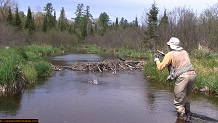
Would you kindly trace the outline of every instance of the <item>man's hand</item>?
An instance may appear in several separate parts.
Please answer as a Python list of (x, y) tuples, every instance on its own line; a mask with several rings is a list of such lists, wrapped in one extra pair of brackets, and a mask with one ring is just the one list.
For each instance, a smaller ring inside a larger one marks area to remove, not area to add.
[(159, 61), (159, 58), (155, 58), (154, 61), (156, 64), (156, 61)]
[(159, 56), (164, 57), (165, 56), (164, 52), (157, 50), (156, 51), (156, 52)]

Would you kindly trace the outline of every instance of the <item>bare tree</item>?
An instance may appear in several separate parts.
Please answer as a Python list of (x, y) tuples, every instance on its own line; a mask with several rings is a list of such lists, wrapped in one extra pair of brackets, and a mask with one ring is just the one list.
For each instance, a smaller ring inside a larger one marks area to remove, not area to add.
[(8, 11), (9, 5), (13, 11), (13, 8), (15, 8), (17, 4), (14, 0), (0, 0), (0, 21), (2, 21), (6, 19)]

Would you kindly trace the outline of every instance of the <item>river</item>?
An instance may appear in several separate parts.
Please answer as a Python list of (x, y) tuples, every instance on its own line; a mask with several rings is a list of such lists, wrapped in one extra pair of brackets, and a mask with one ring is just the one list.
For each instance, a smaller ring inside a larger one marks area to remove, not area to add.
[[(38, 119), (40, 123), (179, 123), (177, 120), (177, 115), (173, 105), (174, 94), (171, 87), (155, 82), (148, 81), (145, 76), (143, 71), (121, 71), (114, 74), (109, 72), (102, 73), (86, 72), (65, 70), (63, 71), (54, 71), (51, 77), (39, 81), (38, 84), (15, 95), (0, 98), (0, 119)], [(192, 93), (190, 97), (191, 103), (191, 110), (200, 117), (192, 118), (192, 122), (201, 123), (212, 123), (218, 121), (218, 101), (217, 97), (211, 98), (202, 94), (198, 94)], [(103, 57), (93, 54), (68, 54), (61, 56), (57, 56), (52, 59), (51, 62), (56, 65), (60, 65), (69, 66), (76, 62), (85, 62), (102, 61), (111, 57)], [(99, 84), (93, 84), (92, 81), (97, 81)]]

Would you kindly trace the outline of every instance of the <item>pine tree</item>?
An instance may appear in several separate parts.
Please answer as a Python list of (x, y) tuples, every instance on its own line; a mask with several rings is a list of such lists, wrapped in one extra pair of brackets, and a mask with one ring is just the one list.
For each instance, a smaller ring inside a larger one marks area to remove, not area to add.
[(43, 20), (43, 24), (42, 28), (43, 32), (47, 32), (47, 16), (45, 14)]
[(21, 20), (19, 16), (18, 7), (16, 7), (15, 16), (14, 21), (13, 19), (14, 23), (14, 26), (18, 28), (18, 29), (22, 29), (22, 24)]
[(82, 12), (84, 5), (82, 4), (78, 4), (77, 9), (75, 13), (76, 14), (75, 21), (75, 27), (78, 28), (79, 28), (80, 23), (79, 25), (79, 23), (82, 18), (83, 14), (82, 13), (84, 12)]
[(56, 11), (54, 11), (53, 22), (53, 27), (56, 27), (56, 22), (57, 24), (56, 17)]
[(9, 25), (13, 25), (13, 18), (11, 10), (11, 7), (9, 7), (9, 9), (7, 19), (7, 24)]
[(137, 15), (134, 22), (134, 26), (137, 27), (138, 27), (138, 20)]
[(164, 16), (161, 18), (160, 23), (161, 24), (168, 24), (169, 22), (168, 21), (168, 17), (166, 13), (166, 8), (164, 11)]
[(109, 26), (109, 23), (110, 19), (107, 13), (105, 12), (104, 12), (100, 14), (98, 22), (99, 23), (99, 27), (98, 28), (100, 29), (100, 33), (99, 31), (100, 35), (104, 35), (104, 34)]
[(46, 19), (48, 20), (44, 21), (44, 22), (48, 23), (46, 24), (47, 26), (46, 27), (47, 29), (45, 30), (53, 28), (54, 27), (56, 27), (54, 25), (55, 21), (54, 23), (54, 19), (52, 15), (52, 14), (54, 10), (51, 3), (47, 3), (45, 7), (44, 6), (44, 11), (46, 11)]
[(87, 18), (88, 17), (84, 16), (81, 21), (81, 32), (82, 38), (85, 38), (87, 35)]
[(158, 11), (159, 11), (157, 7), (156, 6), (155, 1), (152, 5), (151, 9), (150, 10), (148, 14), (147, 12), (148, 18), (148, 31), (151, 39), (156, 37), (157, 36), (156, 32), (157, 34), (157, 29), (158, 17), (157, 19)]
[(169, 22), (168, 17), (166, 13), (166, 9), (165, 9), (163, 17), (161, 18), (160, 23), (158, 28), (159, 32), (158, 30), (160, 38), (162, 38), (164, 40), (168, 40), (169, 36), (168, 38), (169, 30)]
[(65, 23), (67, 19), (66, 18), (65, 11), (63, 7), (62, 8), (60, 12), (60, 16), (58, 22), (58, 29), (59, 27), (60, 31), (64, 31), (67, 27), (66, 23)]
[(26, 19), (24, 28), (29, 30), (30, 32), (35, 29), (34, 18), (33, 20), (32, 13), (30, 7), (28, 7), (27, 18)]
[(116, 17), (116, 19), (115, 26), (118, 27), (118, 17)]

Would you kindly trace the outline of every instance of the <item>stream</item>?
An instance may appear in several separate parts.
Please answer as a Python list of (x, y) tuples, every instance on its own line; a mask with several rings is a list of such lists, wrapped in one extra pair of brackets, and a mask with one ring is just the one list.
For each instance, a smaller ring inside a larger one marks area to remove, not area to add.
[[(155, 82), (148, 81), (143, 71), (136, 70), (130, 71), (120, 71), (116, 73), (104, 72), (104, 73), (77, 71), (64, 70), (62, 71), (54, 71), (50, 77), (40, 80), (37, 85), (34, 86), (16, 94), (6, 97), (0, 97), (0, 119), (38, 119), (40, 123), (181, 123), (177, 121), (177, 114), (174, 107), (173, 102), (174, 97), (172, 87)], [(211, 98), (199, 93), (197, 94), (193, 93), (190, 95), (191, 107), (191, 111), (198, 116), (192, 118), (192, 123), (214, 123), (218, 121), (218, 97)], [(77, 62), (92, 62), (101, 61), (112, 58), (108, 56), (100, 56), (93, 54), (65, 54), (67, 55), (57, 56), (52, 58), (51, 63), (57, 65), (69, 66)]]

